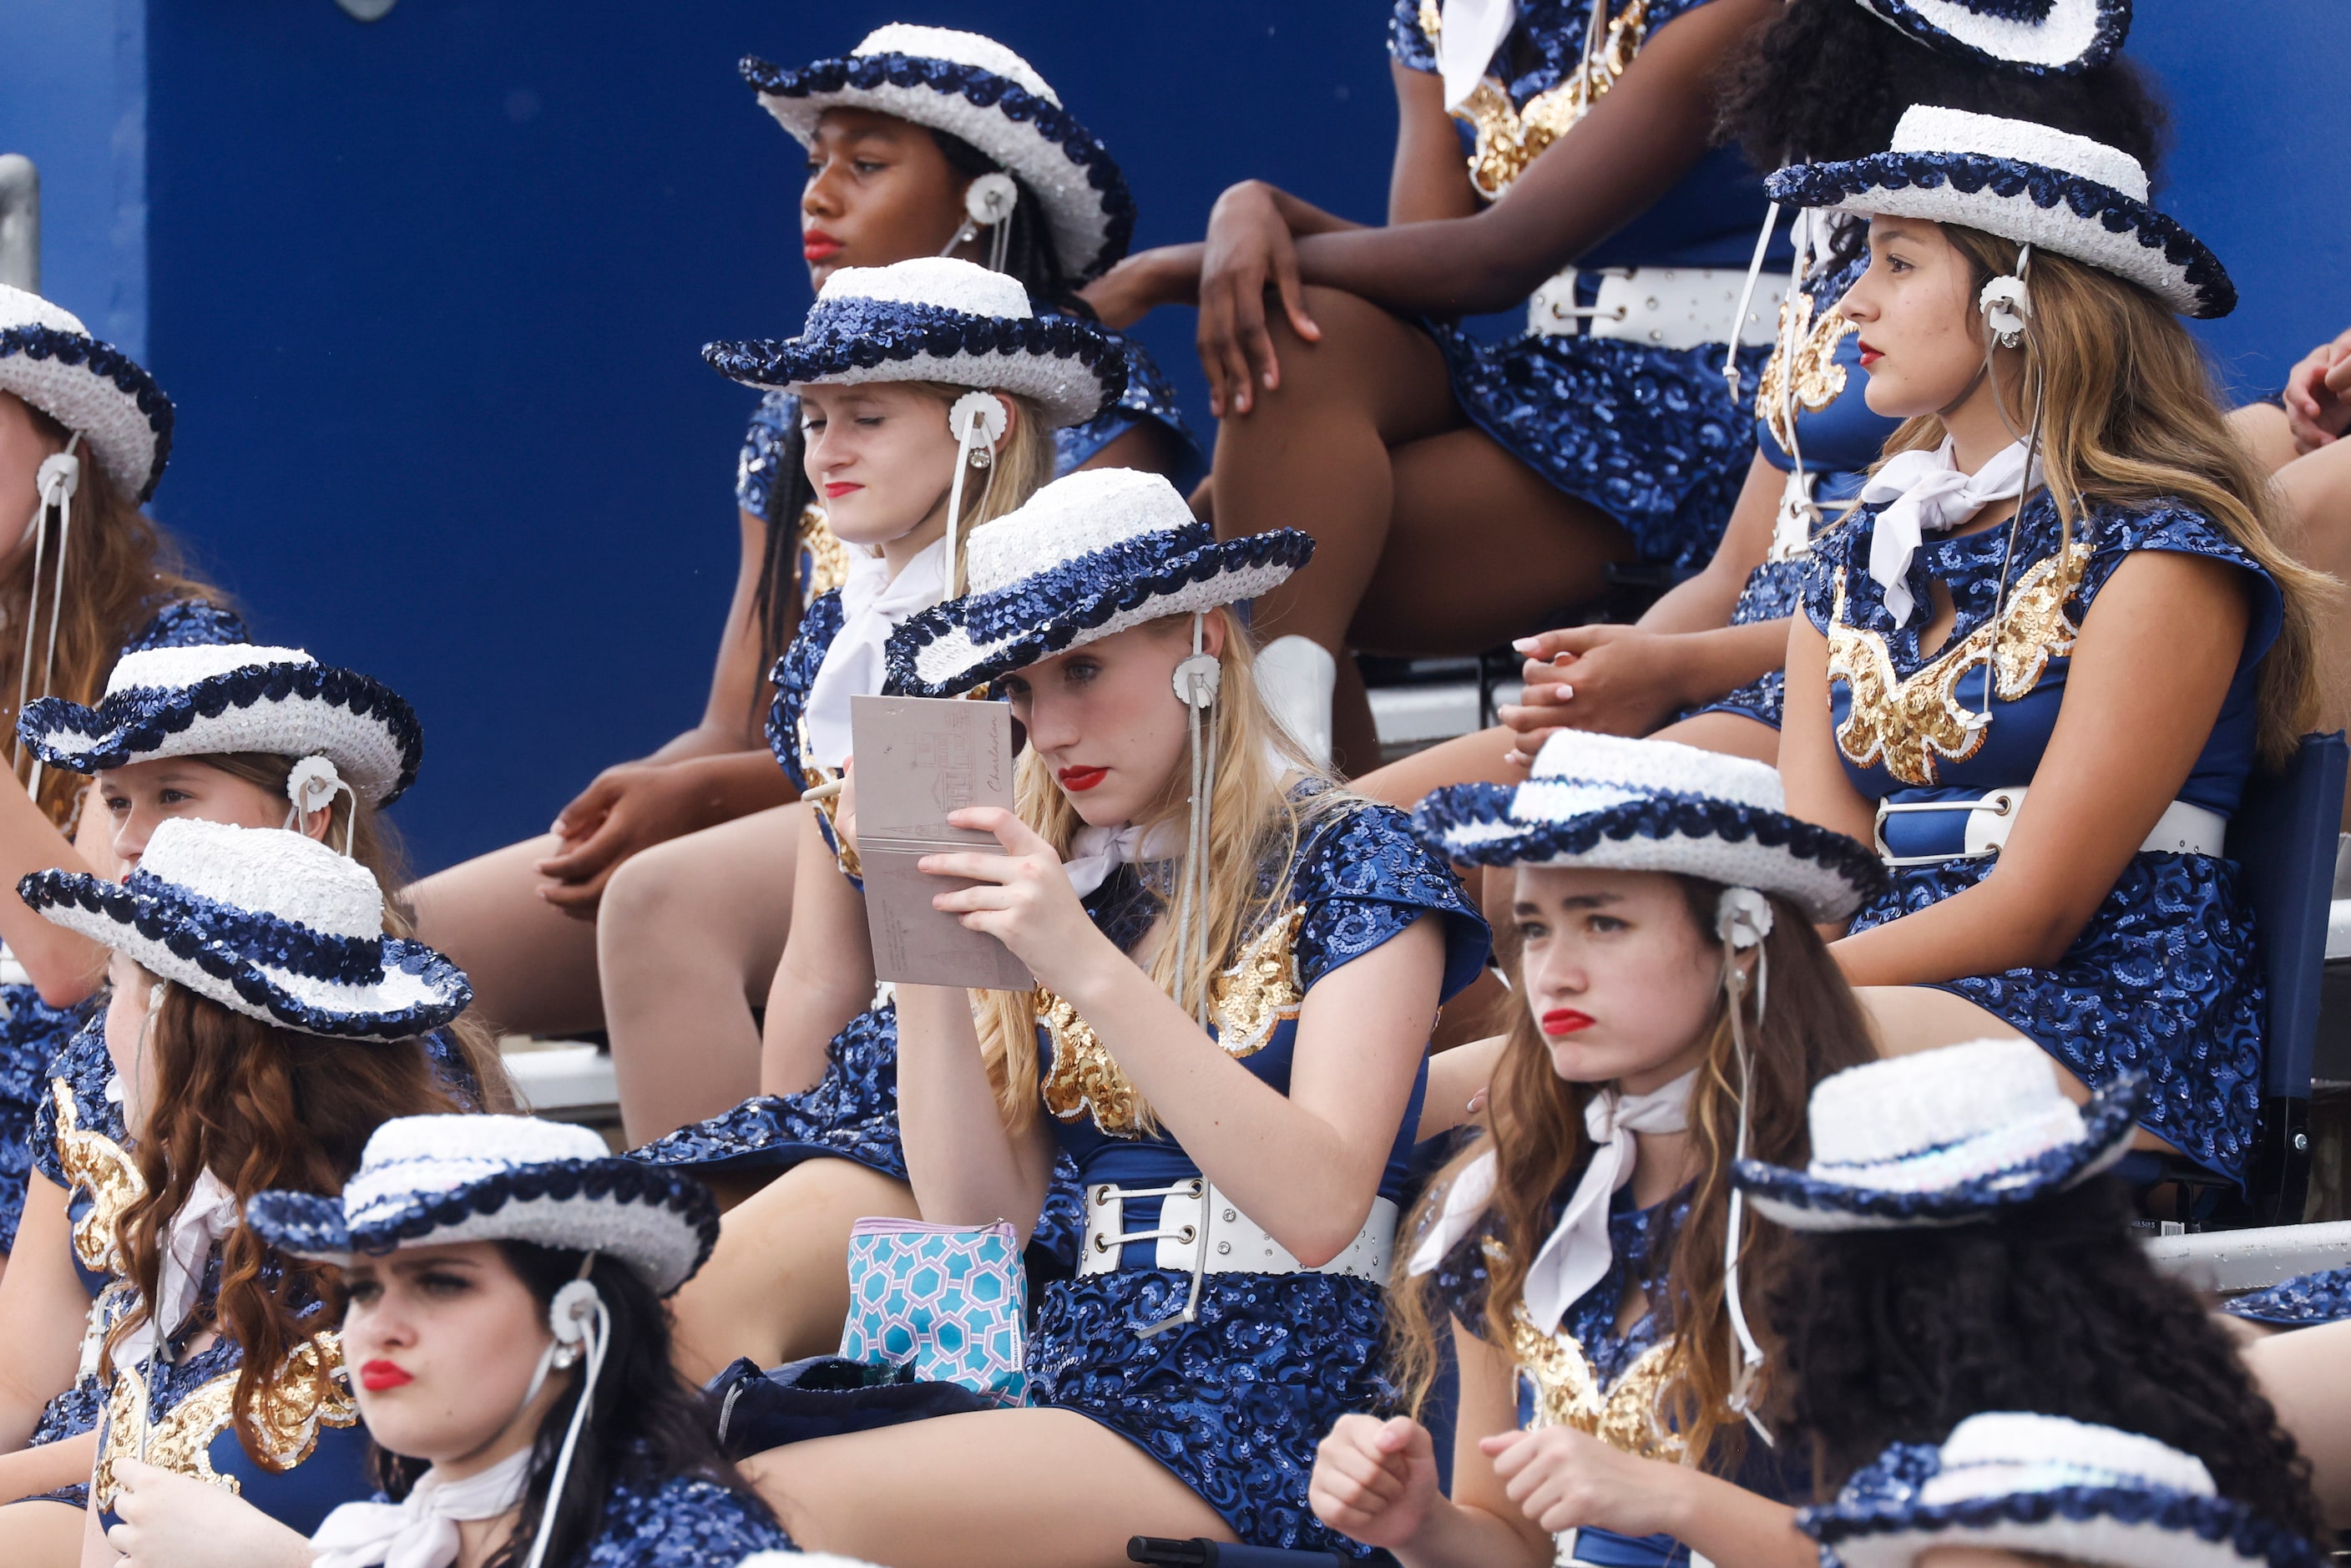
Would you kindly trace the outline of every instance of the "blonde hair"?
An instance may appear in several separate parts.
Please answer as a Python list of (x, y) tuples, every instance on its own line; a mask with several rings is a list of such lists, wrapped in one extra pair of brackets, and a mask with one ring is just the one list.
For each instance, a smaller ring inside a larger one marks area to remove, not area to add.
[[(2035, 249), (2027, 279), (2032, 306), (2025, 329), (2031, 376), (2038, 384), (2041, 464), (2068, 545), (2076, 516), (2097, 505), (2140, 508), (2177, 501), (2203, 514), (2275, 582), (2283, 604), (2281, 628), (2260, 669), (2259, 752), (2271, 766), (2282, 762), (2318, 714), (2323, 691), (2316, 643), (2319, 620), (2335, 580), (2296, 560), (2281, 543), (2281, 505), (2268, 477), (2229, 429), (2202, 353), (2170, 308), (2146, 288), (2064, 256)], [(2017, 267), (2018, 244), (1972, 228), (1945, 224), (1941, 231), (1972, 267), (1975, 286)], [(1907, 421), (1886, 441), (1886, 455), (1938, 444), (1946, 433), (1938, 416), (1923, 414)], [(2022, 410), (2011, 412), (2022, 430), (2035, 413), (2030, 392)]]
[[(33, 653), (35, 672), (47, 672), (47, 693), (85, 705), (95, 704), (124, 645), (167, 601), (193, 598), (225, 604), (219, 591), (184, 571), (177, 546), (116, 482), (84, 443), (69, 535), (65, 540), (65, 595), (57, 615), (54, 665), (40, 647)], [(5, 606), (7, 632), (0, 636), (0, 708), (13, 735), (24, 650), (23, 630), (34, 606), (33, 549), (26, 547), (0, 579), (0, 606)], [(51, 767), (44, 770), (37, 803), (53, 824), (70, 832), (88, 780), (80, 775)], [(42, 508), (42, 599), (54, 590), (61, 521), (57, 510)], [(67, 447), (73, 433), (43, 409), (26, 402), (35, 430), (59, 452)], [(18, 779), (27, 781), (35, 758), (27, 747), (17, 758)], [(46, 643), (50, 612), (43, 612), (39, 633)]]
[[(996, 450), (987, 467), (967, 476), (957, 532), (956, 559), (948, 563), (946, 597), (956, 597), (966, 591), (964, 547), (973, 530), (1018, 508), (1054, 476), (1058, 449), (1040, 403), (1026, 395), (988, 388), (1014, 409), (1014, 417), (1005, 440)], [(976, 389), (965, 385), (935, 382), (911, 382), (899, 383), (939, 399), (950, 410), (956, 400)], [(972, 482), (977, 476), (985, 476), (981, 483)]]
[[(1209, 964), (1186, 973), (1183, 994), (1176, 994), (1177, 955), (1173, 932), (1158, 945), (1148, 971), (1156, 984), (1191, 1014), (1211, 997), (1213, 977), (1269, 913), (1286, 904), (1297, 847), (1312, 821), (1359, 802), (1360, 798), (1333, 787), (1293, 792), (1283, 786), (1289, 774), (1330, 785), (1327, 777), (1271, 717), (1253, 684), (1254, 649), (1238, 616), (1222, 605), (1206, 612), (1224, 628), (1219, 695), (1207, 715), (1215, 727), (1217, 771), (1210, 791), (1208, 859), (1213, 869), (1205, 916)], [(978, 1014), (983, 1053), (1007, 1125), (1018, 1130), (1031, 1125), (1039, 1111), (1038, 992), (992, 991), (982, 993)], [(1032, 748), (1020, 760), (1015, 785), (1018, 814), (1066, 860), (1082, 821), (1047, 765)], [(1180, 768), (1171, 776), (1158, 803), (1135, 820), (1146, 831), (1162, 823), (1183, 824), (1186, 820), (1186, 779)], [(1183, 613), (1149, 622), (1137, 629), (1159, 638), (1188, 638), (1192, 617)], [(1156, 1127), (1148, 1107), (1137, 1104), (1143, 1126)], [(1259, 873), (1269, 865), (1279, 869), (1262, 888)]]

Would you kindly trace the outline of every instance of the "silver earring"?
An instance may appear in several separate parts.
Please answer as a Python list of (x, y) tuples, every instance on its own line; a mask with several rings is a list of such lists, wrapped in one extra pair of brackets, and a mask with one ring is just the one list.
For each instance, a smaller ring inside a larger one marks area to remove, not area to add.
[(568, 1369), (577, 1364), (580, 1355), (580, 1347), (575, 1343), (559, 1346), (552, 1356), (551, 1364), (558, 1369)]

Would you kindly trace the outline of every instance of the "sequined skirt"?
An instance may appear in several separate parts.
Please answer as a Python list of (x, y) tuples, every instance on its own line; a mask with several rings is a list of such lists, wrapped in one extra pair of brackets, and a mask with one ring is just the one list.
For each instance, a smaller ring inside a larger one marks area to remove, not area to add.
[[(846, 1158), (901, 1182), (908, 1180), (898, 1113), (896, 1018), (893, 1005), (886, 1003), (860, 1014), (829, 1043), (825, 1071), (816, 1085), (796, 1094), (755, 1096), (727, 1113), (682, 1129), (630, 1153), (630, 1158), (650, 1165), (730, 1172), (779, 1172), (810, 1158)], [(1073, 1162), (1066, 1153), (1058, 1155), (1043, 1213), (1029, 1246), (1073, 1269), (1082, 1229), (1082, 1199)]]
[[(1798, 613), (1808, 560), (1802, 559), (1764, 562), (1751, 572), (1736, 603), (1729, 625), (1737, 626), (1784, 619)], [(1784, 703), (1784, 669), (1775, 669), (1711, 702), (1689, 709), (1677, 717), (1690, 717), (1701, 713), (1720, 712), (1749, 718), (1775, 729), (1781, 727)]]
[(1181, 1311), (1191, 1283), (1188, 1274), (1165, 1270), (1123, 1270), (1069, 1281), (1047, 1291), (1028, 1348), (1032, 1402), (1087, 1415), (1137, 1444), (1198, 1494), (1248, 1544), (1368, 1555), (1368, 1549), (1330, 1531), (1311, 1513), (1306, 1492), (1317, 1446), (1340, 1416), (1353, 1411), (1385, 1414), (1393, 1394), (1379, 1375), (1385, 1291), (1371, 1281), (1340, 1275), (1211, 1275), (1204, 1281), (1197, 1321), (1142, 1341), (1134, 1331)]
[(2272, 1286), (2236, 1296), (2224, 1304), (2230, 1315), (2282, 1327), (2299, 1328), (2340, 1322), (2351, 1317), (2351, 1268), (2337, 1268), (2294, 1277)]
[(1447, 360), (1453, 395), (1467, 417), (1559, 489), (1604, 511), (1631, 533), (1642, 560), (1668, 566), (1677, 579), (1696, 572), (1710, 559), (1740, 492), (1755, 448), (1752, 396), (1769, 350), (1741, 349), (1742, 396), (1734, 402), (1723, 374), (1724, 345), (1672, 350), (1626, 340), (1527, 335), (1499, 343), (1483, 341), (1442, 323), (1423, 322)]
[[(2259, 1121), (2265, 1004), (2249, 906), (2233, 862), (2210, 857), (2143, 853), (2135, 856), (2074, 945), (2055, 966), (1965, 978), (1939, 985), (2006, 1020), (2095, 1087), (2129, 1071), (2147, 1078), (2140, 1124), (2211, 1169), (2241, 1181)], [(1905, 869), (1852, 923), (1855, 933), (1931, 906), (1982, 881), (1995, 862), (1986, 860)]]
[(35, 1106), (48, 1084), (47, 1069), (52, 1060), (93, 1013), (95, 1002), (87, 1001), (62, 1009), (47, 1006), (30, 984), (0, 986), (0, 1004), (6, 1015), (0, 1019), (0, 1254), (12, 1249), (26, 1199), (32, 1158), (30, 1143)]
[[(73, 1386), (49, 1399), (26, 1445), (29, 1448), (63, 1440), (96, 1429), (104, 1406), (104, 1396), (95, 1375), (78, 1379)], [(24, 1500), (53, 1500), (81, 1509), (88, 1504), (88, 1485), (84, 1482), (72, 1484)]]

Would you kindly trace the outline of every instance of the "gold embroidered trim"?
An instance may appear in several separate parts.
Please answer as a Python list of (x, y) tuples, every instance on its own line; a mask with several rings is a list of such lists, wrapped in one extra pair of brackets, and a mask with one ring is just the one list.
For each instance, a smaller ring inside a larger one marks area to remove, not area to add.
[(1604, 1390), (1580, 1345), (1567, 1333), (1545, 1334), (1531, 1322), (1521, 1305), (1513, 1311), (1510, 1325), (1512, 1352), (1520, 1375), (1534, 1390), (1532, 1430), (1564, 1425), (1583, 1431), (1628, 1454), (1678, 1463), (1685, 1458), (1686, 1441), (1656, 1419), (1663, 1396), (1675, 1380), (1671, 1340), (1652, 1346), (1638, 1356), (1612, 1387)]
[(811, 501), (804, 507), (797, 525), (796, 548), (809, 556), (809, 568), (799, 590), (803, 610), (824, 592), (844, 585), (850, 561), (849, 550), (830, 528), (827, 516), (819, 505)]
[(1812, 298), (1801, 289), (1793, 291), (1782, 308), (1788, 314), (1777, 346), (1761, 373), (1755, 403), (1769, 430), (1783, 451), (1793, 451), (1796, 438), (1792, 426), (1797, 408), (1814, 413), (1827, 407), (1844, 390), (1848, 370), (1834, 358), (1841, 340), (1859, 329), (1833, 307), (1814, 321)]
[[(280, 1469), (293, 1469), (310, 1457), (321, 1428), (356, 1426), (359, 1408), (350, 1390), (338, 1333), (323, 1330), (295, 1347), (277, 1379), (260, 1391), (253, 1414), (264, 1450)], [(232, 1426), (237, 1373), (231, 1369), (192, 1391), (155, 1422), (146, 1439), (145, 1462), (240, 1494), (240, 1481), (214, 1469), (209, 1452), (212, 1443)], [(102, 1509), (110, 1509), (119, 1493), (114, 1467), (120, 1458), (139, 1458), (148, 1393), (140, 1367), (119, 1365), (109, 1396), (104, 1440), (93, 1477), (92, 1500)]]
[(131, 1155), (105, 1134), (80, 1129), (76, 1103), (69, 1085), (53, 1079), (51, 1086), (57, 1124), (57, 1144), (61, 1167), (69, 1189), (78, 1187), (91, 1195), (91, 1210), (72, 1227), (72, 1243), (78, 1260), (91, 1272), (124, 1273), (126, 1268), (119, 1253), (118, 1222), (144, 1192), (144, 1183)]
[[(1218, 974), (1211, 985), (1210, 1000), (1219, 1046), (1238, 1061), (1261, 1051), (1282, 1021), (1297, 1018), (1304, 995), (1296, 969), (1295, 945), (1307, 909), (1301, 903), (1270, 922), (1244, 947), (1235, 964)], [(1139, 1095), (1093, 1030), (1064, 998), (1040, 985), (1032, 995), (1033, 1013), (1052, 1043), (1053, 1064), (1040, 1089), (1048, 1111), (1064, 1122), (1090, 1113), (1098, 1130), (1113, 1136), (1135, 1136), (1143, 1130)]]
[(1841, 752), (1857, 768), (1882, 764), (1892, 777), (1907, 787), (1931, 788), (1939, 782), (1938, 759), (1968, 761), (1984, 744), (1980, 716), (1961, 707), (1955, 691), (1962, 676), (1991, 652), (1996, 695), (2001, 701), (2018, 702), (2038, 685), (2051, 658), (2070, 655), (2078, 630), (2064, 610), (2081, 585), (2092, 552), (2088, 544), (2077, 542), (2030, 567), (2007, 597), (2003, 616), (1949, 644), (1908, 680), (1897, 679), (1886, 639), (1879, 633), (1844, 624), (1845, 573), (1840, 567), (1833, 579), (1833, 623), (1828, 635), (1828, 676), (1846, 683), (1851, 700), (1848, 718), (1835, 731)]
[[(1575, 124), (1598, 98), (1604, 95), (1631, 63), (1646, 35), (1647, 0), (1630, 0), (1623, 11), (1608, 19), (1601, 48), (1558, 85), (1531, 98), (1523, 108), (1514, 108), (1502, 83), (1488, 76), (1452, 115), (1473, 128), (1477, 142), (1467, 162), (1472, 186), (1488, 201), (1498, 199), (1541, 152)], [(1441, 19), (1437, 0), (1420, 0), (1419, 24), (1433, 47), (1439, 37)], [(1593, 5), (1608, 5), (1610, 0), (1591, 0)]]

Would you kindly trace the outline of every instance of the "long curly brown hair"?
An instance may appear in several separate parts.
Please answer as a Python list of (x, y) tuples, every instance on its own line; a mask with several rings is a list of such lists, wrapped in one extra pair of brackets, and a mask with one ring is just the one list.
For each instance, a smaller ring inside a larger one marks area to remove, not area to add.
[[(1707, 1025), (1708, 1049), (1689, 1108), (1695, 1178), (1687, 1216), (1673, 1236), (1665, 1278), (1645, 1282), (1649, 1301), (1674, 1327), (1674, 1390), (1658, 1416), (1714, 1469), (1735, 1469), (1743, 1451), (1743, 1427), (1729, 1410), (1734, 1376), (1725, 1268), (1730, 1166), (1736, 1144), (1740, 1084), (1726, 989)], [(1583, 1107), (1601, 1086), (1562, 1080), (1528, 1008), (1518, 1008), (1490, 1088), (1489, 1136), (1470, 1145), (1434, 1179), (1408, 1235), (1433, 1220), (1454, 1177), (1490, 1145), (1498, 1163), (1491, 1234), (1501, 1249), (1489, 1261), (1483, 1333), (1504, 1352), (1529, 1267), (1552, 1226), (1552, 1200), (1591, 1156)], [(1761, 1019), (1747, 1015), (1752, 1070), (1749, 1156), (1800, 1166), (1809, 1158), (1807, 1113), (1811, 1088), (1823, 1078), (1876, 1057), (1865, 1015), (1812, 923), (1796, 905), (1774, 896), (1772, 930), (1763, 943), (1769, 993)], [(1409, 1408), (1418, 1409), (1437, 1375), (1442, 1323), (1432, 1310), (1432, 1277), (1400, 1270), (1391, 1288), (1388, 1330), (1392, 1368)], [(1777, 1228), (1750, 1223), (1742, 1250), (1742, 1301), (1750, 1324), (1770, 1349), (1759, 1309), (1761, 1287), (1788, 1247)], [(1721, 884), (1679, 876), (1692, 918), (1719, 958), (1723, 951), (1713, 936)], [(1516, 995), (1527, 995), (1520, 977), (1513, 975)]]
[[(120, 1221), (120, 1249), (141, 1301), (112, 1333), (106, 1358), (156, 1297), (169, 1227), (206, 1168), (233, 1191), (239, 1204), (269, 1188), (337, 1195), (358, 1165), (368, 1136), (392, 1117), (457, 1112), (420, 1041), (370, 1042), (328, 1040), (261, 1022), (177, 985), (169, 985), (150, 1024), (145, 1046), (154, 1061), (153, 1091), (137, 1134), (135, 1157), (145, 1189)], [(205, 1321), (243, 1350), (233, 1402), (235, 1429), (247, 1454), (266, 1469), (279, 1470), (256, 1407), (264, 1390), (306, 1338), (332, 1319), (304, 1315), (303, 1308), (334, 1288), (321, 1267), (280, 1254), (240, 1224), (222, 1240), (219, 1287)]]
[[(54, 668), (48, 668), (45, 647), (35, 648), (32, 695), (56, 695), (85, 705), (97, 700), (122, 647), (166, 601), (196, 597), (225, 604), (223, 594), (187, 570), (178, 546), (85, 451), (65, 549), (65, 601), (57, 627)], [(23, 629), (33, 608), (33, 549), (27, 546), (0, 576), (0, 606), (6, 607), (8, 633), (0, 636), (0, 714), (12, 736), (24, 653)], [(87, 780), (79, 776), (53, 768), (44, 771), (39, 804), (54, 824), (69, 829)], [(41, 519), (43, 556), (40, 632), (45, 644), (61, 522), (53, 509)], [(35, 429), (54, 450), (64, 451), (72, 433), (40, 409), (26, 403)], [(28, 779), (33, 760), (28, 752), (17, 759), (19, 779)]]

